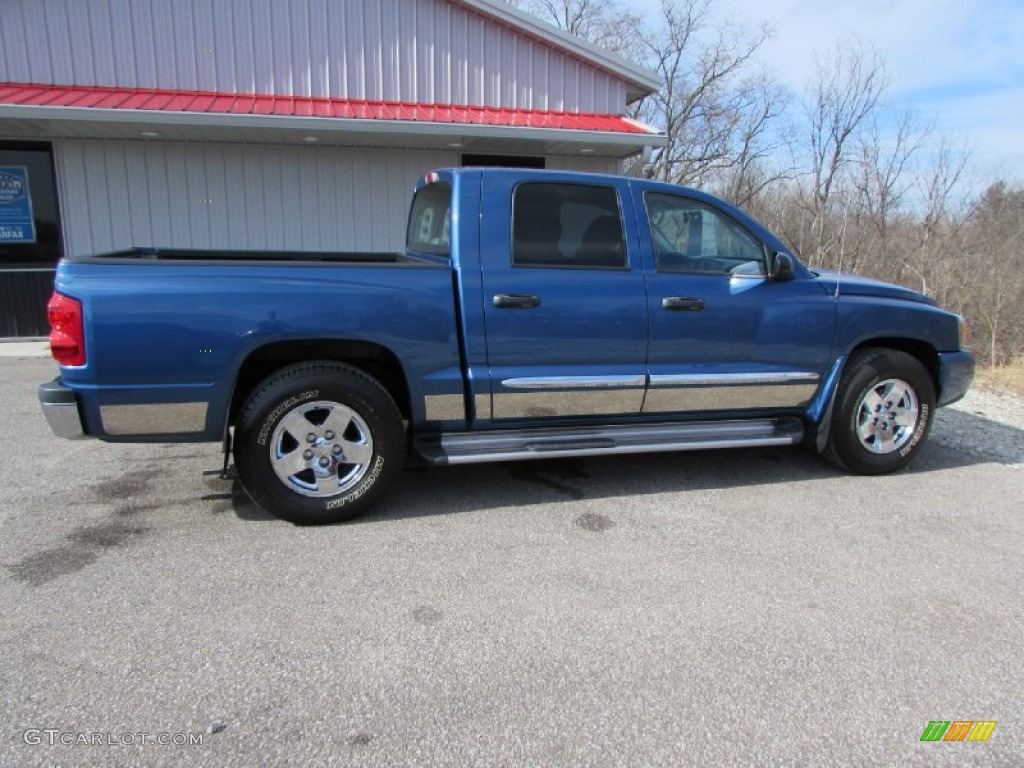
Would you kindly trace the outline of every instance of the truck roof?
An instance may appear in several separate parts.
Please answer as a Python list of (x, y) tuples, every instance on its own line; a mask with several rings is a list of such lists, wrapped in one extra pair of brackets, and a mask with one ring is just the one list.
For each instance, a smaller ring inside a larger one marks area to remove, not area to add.
[(630, 187), (641, 192), (660, 192), (666, 194), (684, 195), (725, 211), (772, 248), (792, 255), (791, 249), (769, 230), (741, 209), (721, 198), (694, 188), (657, 180), (621, 175), (579, 171), (488, 166), (446, 167), (436, 169), (424, 175), (417, 183), (416, 189), (445, 177), (453, 180), (457, 178), (490, 177), (523, 181), (543, 181), (581, 184), (592, 183), (617, 184), (627, 183)]

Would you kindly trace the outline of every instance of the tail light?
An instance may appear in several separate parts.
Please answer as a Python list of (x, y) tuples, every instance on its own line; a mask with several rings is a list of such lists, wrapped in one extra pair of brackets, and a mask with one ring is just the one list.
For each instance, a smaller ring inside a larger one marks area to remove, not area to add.
[(54, 292), (48, 304), (48, 318), (51, 329), (49, 338), (51, 353), (55, 360), (63, 366), (80, 366), (86, 363), (82, 308), (79, 300)]

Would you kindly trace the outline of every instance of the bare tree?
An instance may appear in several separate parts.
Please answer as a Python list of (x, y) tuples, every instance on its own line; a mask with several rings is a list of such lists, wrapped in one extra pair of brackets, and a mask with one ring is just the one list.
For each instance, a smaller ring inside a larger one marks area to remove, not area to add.
[(960, 309), (964, 301), (963, 287), (965, 258), (957, 256), (963, 254), (962, 233), (970, 214), (965, 204), (956, 199), (969, 158), (968, 150), (955, 150), (947, 137), (942, 137), (933, 149), (928, 165), (916, 174), (914, 190), (917, 194), (915, 226), (902, 234), (905, 246), (901, 261), (904, 274), (892, 277), (905, 282), (906, 273), (913, 277), (917, 288), (931, 295), (945, 305)]
[(981, 197), (971, 214), (966, 249), (969, 259), (970, 282), (964, 286), (970, 297), (967, 313), (976, 328), (984, 334), (984, 358), (989, 365), (999, 365), (1024, 357), (1024, 321), (1020, 312), (1024, 304), (1024, 189), (1012, 189), (1003, 181), (990, 186)]
[(518, 6), (563, 29), (633, 59), (655, 71), (663, 81), (662, 89), (633, 106), (632, 115), (665, 131), (669, 146), (656, 150), (643, 173), (649, 177), (680, 183), (714, 187), (729, 199), (746, 204), (780, 176), (776, 163), (766, 162), (781, 145), (775, 128), (789, 99), (786, 92), (765, 75), (752, 73), (753, 57), (769, 34), (765, 27), (750, 28), (728, 22), (716, 23), (711, 19), (712, 0), (663, 0), (657, 13), (646, 19), (629, 11), (621, 0), (514, 0)]
[(713, 25), (710, 16), (710, 0), (662, 0), (659, 17), (654, 23), (637, 21), (630, 31), (638, 60), (662, 77), (662, 89), (638, 104), (635, 116), (666, 131), (669, 145), (656, 151), (646, 172), (649, 177), (684, 184), (703, 184), (740, 164), (744, 141), (748, 141), (748, 169), (753, 159), (751, 150), (780, 109), (779, 93), (766, 85), (766, 81), (747, 76), (754, 55), (768, 36), (767, 28), (752, 30), (729, 23)]
[[(807, 109), (807, 142), (811, 179), (809, 206), (811, 211), (812, 261), (818, 265), (824, 264), (830, 252), (844, 245), (837, 238), (838, 230), (830, 226), (830, 220), (836, 212), (832, 207), (835, 189), (856, 157), (856, 147), (860, 132), (878, 108), (887, 84), (883, 62), (876, 50), (859, 45), (847, 45), (839, 47), (830, 59), (818, 59), (816, 75), (811, 85)], [(845, 198), (844, 209), (850, 204)]]
[(722, 196), (737, 206), (748, 207), (766, 190), (780, 181), (792, 179), (794, 171), (792, 163), (779, 161), (787, 154), (783, 150), (788, 146), (789, 137), (779, 129), (790, 100), (788, 92), (764, 74), (745, 82), (738, 91), (742, 99), (732, 143), (735, 154), (733, 162), (728, 163), (717, 190)]
[(626, 48), (626, 37), (623, 33), (623, 26), (635, 18), (626, 8), (621, 0), (509, 0), (513, 5), (525, 10), (567, 32), (587, 40), (613, 52), (624, 53)]
[(918, 185), (923, 204), (923, 213), (921, 239), (921, 246), (925, 245), (936, 236), (943, 223), (949, 220), (954, 196), (963, 179), (971, 154), (969, 149), (954, 149), (948, 136), (942, 138), (933, 153), (930, 171), (919, 178)]
[(871, 119), (859, 141), (859, 173), (855, 181), (861, 207), (875, 236), (873, 252), (876, 258), (884, 263), (888, 260), (890, 228), (894, 217), (900, 213), (913, 186), (912, 164), (928, 137), (931, 130), (921, 126), (916, 114), (908, 110), (898, 117), (894, 125), (884, 127), (877, 115)]

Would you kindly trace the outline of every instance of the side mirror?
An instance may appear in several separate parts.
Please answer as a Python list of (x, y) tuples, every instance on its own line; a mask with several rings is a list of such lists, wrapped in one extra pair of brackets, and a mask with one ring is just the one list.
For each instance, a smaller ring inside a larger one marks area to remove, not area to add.
[(782, 282), (794, 279), (795, 268), (793, 260), (788, 254), (781, 252), (776, 252), (771, 255), (770, 262), (770, 270), (769, 274), (772, 281), (777, 282)]

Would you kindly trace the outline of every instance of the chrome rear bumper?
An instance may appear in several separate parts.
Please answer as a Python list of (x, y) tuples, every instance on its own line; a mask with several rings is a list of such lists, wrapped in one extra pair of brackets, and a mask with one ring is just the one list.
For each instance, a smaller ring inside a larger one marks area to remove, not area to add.
[(38, 396), (43, 413), (52, 431), (56, 436), (68, 439), (82, 439), (85, 434), (78, 406), (77, 398), (72, 390), (64, 386), (59, 377), (52, 381), (39, 385)]

